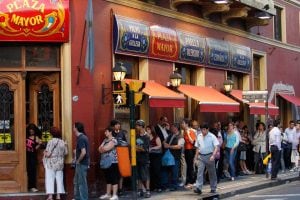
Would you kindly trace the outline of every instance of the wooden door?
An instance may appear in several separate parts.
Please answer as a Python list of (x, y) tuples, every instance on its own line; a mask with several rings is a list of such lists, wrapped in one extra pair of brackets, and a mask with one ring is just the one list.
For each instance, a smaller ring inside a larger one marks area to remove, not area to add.
[[(57, 126), (55, 127), (61, 128), (60, 111), (60, 84), (59, 73), (54, 72), (52, 73), (29, 73), (28, 77), (29, 87), (29, 123), (35, 123), (42, 132), (41, 138), (43, 142), (44, 149), (46, 145), (51, 138), (49, 134), (49, 131), (52, 126)], [(38, 161), (39, 161), (37, 169), (37, 186), (39, 190), (44, 190), (44, 184), (45, 174), (43, 165), (42, 161), (43, 155), (43, 148), (38, 151)]]
[(25, 81), (22, 77), (21, 72), (0, 72), (0, 159), (0, 193), (4, 193), (23, 192), (27, 191), (26, 159), (25, 142), (26, 133), (25, 128)]

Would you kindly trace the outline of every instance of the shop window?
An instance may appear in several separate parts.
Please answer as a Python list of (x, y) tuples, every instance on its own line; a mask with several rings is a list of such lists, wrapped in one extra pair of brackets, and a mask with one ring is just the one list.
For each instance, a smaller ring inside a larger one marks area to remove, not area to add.
[(60, 68), (60, 48), (59, 44), (48, 44), (28, 45), (24, 45), (16, 44), (16, 45), (9, 43), (5, 43), (0, 45), (0, 67), (3, 68), (11, 67), (18, 68), (33, 68), (31, 67), (39, 68), (43, 67), (54, 68)]
[(236, 72), (227, 72), (227, 79), (229, 79), (233, 81), (234, 85), (233, 84), (233, 89), (242, 90), (243, 90), (243, 78), (244, 74)]
[(49, 86), (47, 85), (42, 85), (39, 92), (37, 97), (38, 105), (38, 128), (41, 130), (42, 134), (42, 141), (45, 146), (47, 142), (52, 139), (51, 136), (50, 131), (50, 127), (54, 126), (53, 125), (53, 92), (49, 90)]
[(276, 15), (274, 17), (274, 39), (280, 41), (284, 40), (283, 39), (282, 28), (282, 15), (283, 9), (279, 7), (275, 6), (276, 11)]
[(256, 56), (254, 56), (253, 59), (253, 78), (254, 86), (253, 90), (260, 90), (261, 86), (260, 88), (260, 57)]
[(1, 84), (0, 87), (0, 150), (14, 150), (14, 92), (10, 90), (9, 86), (6, 84)]

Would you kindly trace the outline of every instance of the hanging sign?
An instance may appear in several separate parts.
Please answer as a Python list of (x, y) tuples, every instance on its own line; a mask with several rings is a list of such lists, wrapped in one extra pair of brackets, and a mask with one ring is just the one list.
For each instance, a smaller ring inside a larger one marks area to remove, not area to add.
[(149, 27), (145, 24), (139, 21), (129, 20), (123, 17), (117, 16), (115, 16), (114, 31), (114, 37), (115, 51), (118, 52), (128, 52), (142, 54), (148, 54), (149, 46)]
[(218, 40), (210, 38), (206, 38), (206, 41), (208, 49), (208, 64), (210, 65), (224, 68), (228, 68), (229, 66), (230, 61), (229, 52), (229, 47), (228, 42), (226, 42), (222, 40)]
[(176, 61), (178, 58), (178, 46), (177, 35), (175, 30), (155, 25), (151, 26), (150, 27), (150, 52), (149, 56), (152, 57), (169, 60)]
[(196, 35), (191, 34), (182, 32), (181, 31), (177, 31), (178, 38), (179, 42), (179, 60), (191, 62), (195, 62), (200, 64), (204, 64), (205, 58), (205, 38), (202, 38)]
[(51, 42), (68, 42), (69, 38), (69, 0), (0, 0), (0, 41), (28, 41)]
[(230, 68), (231, 68), (235, 70), (245, 72), (249, 72), (251, 71), (252, 61), (252, 56), (251, 49), (248, 47), (235, 44), (232, 44), (231, 42), (230, 47), (231, 59), (231, 63)]

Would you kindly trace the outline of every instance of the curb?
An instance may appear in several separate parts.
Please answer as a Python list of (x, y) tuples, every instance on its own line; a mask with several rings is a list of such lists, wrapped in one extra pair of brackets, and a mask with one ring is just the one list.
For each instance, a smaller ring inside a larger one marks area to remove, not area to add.
[(291, 182), (300, 180), (300, 173), (299, 176), (294, 177), (280, 178), (274, 181), (270, 180), (266, 182), (259, 184), (254, 185), (249, 187), (242, 188), (230, 191), (225, 191), (216, 195), (210, 195), (209, 197), (205, 197), (198, 199), (201, 200), (217, 199), (221, 199), (228, 198), (234, 196), (238, 194), (242, 194), (252, 192), (256, 190), (261, 190), (267, 188), (282, 185)]

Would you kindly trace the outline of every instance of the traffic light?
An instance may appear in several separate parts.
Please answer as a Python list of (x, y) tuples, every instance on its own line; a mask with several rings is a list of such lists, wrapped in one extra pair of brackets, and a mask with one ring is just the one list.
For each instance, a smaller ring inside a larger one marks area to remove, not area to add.
[(122, 93), (126, 92), (126, 83), (123, 81), (114, 81), (112, 82), (113, 86), (113, 93)]
[(135, 92), (140, 92), (145, 86), (145, 82), (138, 80), (134, 80), (136, 81), (131, 81), (129, 84), (129, 89)]
[(117, 106), (121, 105), (125, 105), (127, 104), (127, 100), (126, 93), (124, 92), (120, 93), (114, 93), (113, 95), (113, 99), (114, 105), (119, 105)]
[(135, 93), (134, 94), (134, 104), (137, 105), (141, 105), (144, 98), (144, 97), (143, 93), (139, 92)]

